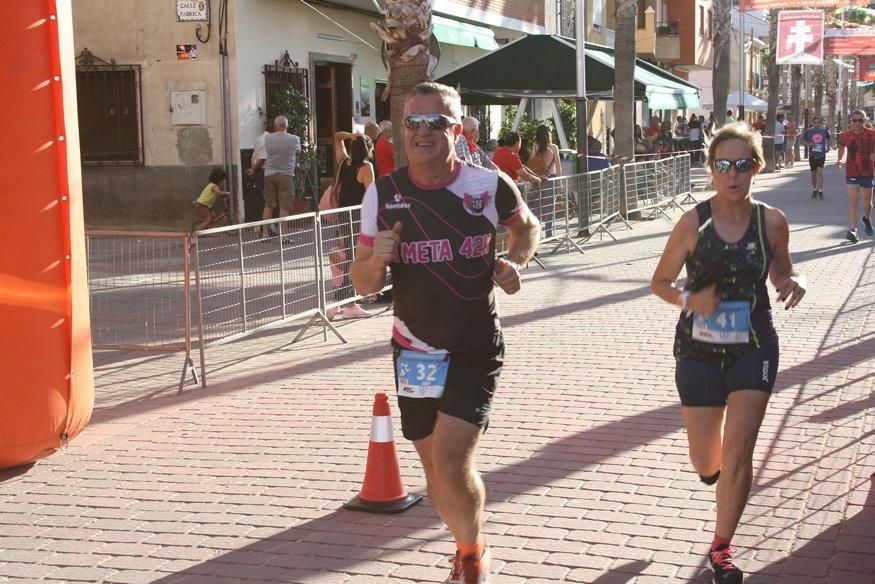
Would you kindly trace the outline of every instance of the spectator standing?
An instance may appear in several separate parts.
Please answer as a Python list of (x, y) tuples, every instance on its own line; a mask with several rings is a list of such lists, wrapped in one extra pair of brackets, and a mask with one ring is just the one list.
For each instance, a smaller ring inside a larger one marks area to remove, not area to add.
[(823, 187), (823, 171), (827, 152), (829, 151), (829, 143), (832, 137), (829, 131), (822, 127), (823, 118), (815, 115), (812, 119), (812, 128), (807, 129), (802, 138), (802, 142), (809, 150), (808, 158), (811, 175), (811, 180), (813, 188), (812, 199), (818, 199), (822, 200), (824, 198)]
[(250, 168), (246, 170), (246, 175), (254, 178), (256, 195), (263, 197), (264, 191), (264, 165), (267, 159), (267, 153), (265, 147), (265, 137), (273, 131), (274, 125), (274, 119), (270, 119), (265, 122), (265, 127), (263, 132), (255, 141), (250, 162)]
[(373, 167), (375, 177), (379, 176), (373, 148), (380, 134), (379, 125), (372, 121), (368, 121), (364, 127), (364, 135), (368, 137), (371, 143), (371, 159), (370, 161)]
[(536, 128), (536, 145), (535, 150), (526, 162), (526, 166), (543, 180), (562, 175), (561, 160), (559, 154), (557, 145), (552, 143), (550, 130), (546, 125), (542, 124)]
[(734, 115), (734, 111), (732, 109), (728, 109), (726, 113), (725, 120), (724, 119), (725, 124), (735, 123)]
[(469, 165), (488, 169), (489, 170), (498, 171), (498, 168), (492, 161), (483, 151), (478, 144), (479, 138), (479, 120), (470, 116), (462, 119), (462, 125), (463, 131), (457, 138), (455, 146), (456, 153), (460, 160)]
[(799, 129), (794, 117), (787, 115), (785, 123), (785, 163), (787, 167), (791, 168), (794, 166), (795, 156), (795, 145)]
[(691, 161), (697, 163), (701, 161), (703, 157), (702, 150), (704, 142), (704, 135), (701, 122), (696, 116), (692, 116), (688, 127), (689, 145), (691, 151)]
[(687, 150), (689, 146), (689, 128), (685, 116), (681, 115), (676, 117), (676, 123), (674, 127), (674, 138), (676, 150)]
[(660, 134), (661, 130), (661, 119), (656, 116), (651, 116), (648, 127), (645, 130), (645, 136), (647, 140), (648, 144), (648, 150), (651, 151), (653, 150), (652, 145), (654, 139)]
[(766, 120), (764, 115), (760, 113), (757, 115), (757, 119), (752, 125), (753, 128), (762, 135), (765, 131), (766, 125)]
[(675, 151), (675, 144), (670, 121), (664, 121), (661, 125), (661, 130), (657, 137), (663, 144), (663, 151), (669, 153)]
[[(504, 359), (504, 342), (497, 312), (494, 287), (512, 295), (520, 289), (519, 269), (533, 256), (538, 239), (539, 226), (508, 176), (462, 165), (453, 152), (461, 115), (461, 99), (452, 87), (423, 82), (412, 89), (405, 104), (404, 145), (410, 165), (376, 181), (365, 193), (359, 242), (351, 274), (357, 290), (366, 294), (381, 290), (390, 268), (394, 289), (393, 360), (402, 432), (413, 444), (422, 463), (431, 502), (457, 542), (448, 583), (484, 583), (489, 579), (490, 563), (483, 527), (485, 487), (476, 467), (477, 446), (489, 423), (489, 414)], [(495, 258), (496, 225), (507, 227), (510, 248), (504, 258)], [(435, 375), (416, 376), (421, 370), (433, 371)]]
[[(342, 132), (336, 132), (334, 139), (334, 148), (337, 171), (336, 183), (338, 204), (341, 208), (361, 205), (367, 188), (375, 180), (373, 168), (370, 161), (372, 146), (370, 139), (365, 134)], [(349, 274), (353, 253), (352, 233), (350, 223), (341, 220), (336, 227), (332, 243), (328, 252), (332, 277), (331, 282), (335, 289), (335, 300), (341, 301), (348, 297), (347, 293), (351, 291), (351, 283)], [(372, 316), (357, 303), (352, 303), (337, 309), (329, 309), (327, 313), (329, 320), (338, 317), (346, 319), (363, 318)], [(345, 144), (346, 139), (350, 141), (350, 148), (348, 153)]]
[(521, 144), (521, 140), (519, 134), (515, 132), (509, 132), (503, 139), (504, 146), (498, 148), (495, 153), (493, 161), (498, 168), (516, 182), (524, 181), (534, 183), (536, 186), (541, 184), (541, 179), (524, 165), (519, 155)]
[[(875, 235), (870, 218), (873, 202), (873, 186), (875, 186), (875, 129), (865, 127), (868, 118), (863, 110), (856, 110), (850, 115), (851, 129), (840, 134), (838, 142), (838, 151), (837, 168), (846, 167), (846, 182), (849, 199), (849, 230), (846, 236), (853, 244), (860, 240), (856, 230), (859, 199), (863, 199), (864, 214), (861, 219), (867, 236)], [(842, 160), (847, 149), (847, 160), (844, 164)]]
[(783, 166), (784, 161), (785, 143), (786, 127), (783, 122), (784, 118), (784, 114), (778, 114), (776, 120), (774, 128), (774, 162), (776, 170), (780, 170)]
[[(288, 119), (284, 116), (278, 116), (274, 123), (274, 132), (264, 137), (264, 142), (267, 158), (264, 167), (265, 181), (264, 194), (265, 206), (262, 217), (263, 221), (273, 218), (275, 210), (279, 206), (279, 216), (284, 217), (290, 215), (292, 211), (294, 198), (294, 178), (297, 154), (301, 151), (301, 143), (299, 137), (288, 132)], [(262, 229), (262, 237), (267, 238), (270, 232), (266, 224)]]
[(635, 137), (634, 151), (636, 155), (650, 153), (650, 146), (644, 131), (643, 130), (640, 125), (636, 124), (634, 128), (634, 139)]
[(390, 174), (394, 171), (394, 152), (392, 123), (388, 120), (384, 120), (379, 123), (379, 128), (380, 132), (374, 146), (374, 156), (378, 177), (386, 176)]

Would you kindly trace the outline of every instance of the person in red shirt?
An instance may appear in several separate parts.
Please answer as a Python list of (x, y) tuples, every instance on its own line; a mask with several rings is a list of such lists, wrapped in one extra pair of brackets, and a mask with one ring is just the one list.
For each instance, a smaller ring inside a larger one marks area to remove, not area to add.
[(374, 156), (378, 174), (378, 178), (391, 174), (395, 170), (394, 161), (394, 148), (392, 134), (392, 123), (388, 120), (384, 120), (379, 123), (380, 133), (374, 147)]
[(758, 114), (758, 118), (751, 126), (756, 130), (761, 134), (762, 134), (765, 129), (766, 125), (766, 119), (762, 114)]
[[(875, 186), (875, 129), (866, 128), (864, 125), (867, 120), (866, 113), (862, 110), (856, 110), (850, 115), (851, 129), (839, 134), (838, 147), (837, 168), (846, 167), (846, 181), (849, 198), (849, 230), (846, 235), (847, 239), (853, 243), (860, 241), (856, 231), (858, 207), (858, 200), (862, 197), (864, 205), (864, 213), (861, 218), (867, 236), (875, 235), (870, 218), (873, 204), (873, 186)], [(846, 162), (842, 162), (846, 149), (848, 154)]]
[(518, 133), (514, 132), (509, 132), (503, 140), (504, 146), (498, 148), (493, 156), (493, 163), (503, 172), (516, 182), (522, 181), (533, 182), (536, 186), (541, 184), (541, 179), (524, 165), (519, 157), (519, 153), (521, 145), (521, 139)]

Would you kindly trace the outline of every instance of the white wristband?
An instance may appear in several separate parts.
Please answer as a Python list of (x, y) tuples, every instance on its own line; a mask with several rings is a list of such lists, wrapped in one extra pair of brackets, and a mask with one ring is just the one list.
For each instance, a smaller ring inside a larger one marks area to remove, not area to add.
[(685, 311), (687, 308), (688, 300), (690, 295), (690, 291), (683, 291), (678, 298), (677, 303), (681, 310)]

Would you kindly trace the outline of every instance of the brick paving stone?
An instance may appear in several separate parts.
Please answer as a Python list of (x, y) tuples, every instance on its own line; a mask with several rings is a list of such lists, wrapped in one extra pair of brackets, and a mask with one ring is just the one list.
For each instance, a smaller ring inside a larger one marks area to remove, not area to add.
[[(43, 459), (23, 474), (0, 478), (0, 582), (176, 582), (426, 583), (445, 579), (453, 540), (427, 501), (400, 516), (377, 516), (341, 511), (341, 504), (359, 491), (365, 465), (373, 389), (392, 389), (388, 339), (391, 316), (383, 313), (365, 321), (339, 323), (350, 344), (315, 334), (291, 346), (295, 327), (277, 328), (207, 350), (208, 390), (188, 385), (182, 395), (175, 394), (181, 355), (96, 350), (96, 406), (91, 425), (62, 453)], [(506, 363), (490, 427), (481, 443), (480, 463), (487, 489), (487, 532), (497, 584), (708, 582), (704, 555), (714, 530), (714, 488), (701, 486), (691, 468), (675, 389), (671, 344), (677, 312), (651, 295), (648, 282), (674, 221), (634, 221), (634, 230), (614, 229), (618, 242), (595, 238), (584, 245), (585, 254), (540, 254), (548, 269), (527, 268), (521, 294), (498, 297), (507, 343)], [(774, 311), (782, 345), (780, 375), (758, 440), (752, 496), (735, 539), (747, 584), (871, 584), (875, 579), (875, 487), (873, 389), (875, 385), (875, 249), (869, 237), (854, 246), (841, 243), (846, 204), (839, 173), (827, 171), (827, 200), (811, 201), (806, 167), (759, 178), (758, 197), (784, 210), (791, 222), (791, 250), (798, 268), (809, 277), (809, 294), (794, 311)], [(391, 403), (402, 476), (410, 492), (426, 491), (413, 446), (401, 439), (395, 402)]]

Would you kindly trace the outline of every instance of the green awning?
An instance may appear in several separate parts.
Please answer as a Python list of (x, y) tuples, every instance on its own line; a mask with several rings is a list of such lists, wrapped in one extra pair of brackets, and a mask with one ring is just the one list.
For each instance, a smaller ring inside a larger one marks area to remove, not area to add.
[[(522, 97), (536, 98), (574, 99), (576, 95), (576, 46), (574, 40), (553, 35), (528, 35), (503, 46), (443, 76), (436, 81), (460, 88), (464, 105), (496, 104), (517, 104)], [(636, 100), (647, 100), (650, 109), (679, 109), (699, 107), (698, 87), (687, 81), (640, 59), (636, 59), (634, 74), (634, 96)], [(612, 100), (614, 89), (614, 52), (612, 48), (587, 42), (585, 46), (586, 86), (587, 98), (591, 100)]]
[(472, 47), (488, 50), (495, 50), (499, 46), (495, 40), (493, 31), (489, 28), (469, 24), (436, 15), (432, 15), (433, 32), (440, 42), (461, 46)]
[[(691, 109), (700, 107), (700, 102), (697, 90), (686, 82), (655, 66), (640, 59), (636, 59), (634, 74), (636, 85), (643, 85), (648, 108), (657, 110), (670, 109)], [(614, 70), (615, 65), (613, 52), (587, 47), (586, 55), (604, 64)]]

